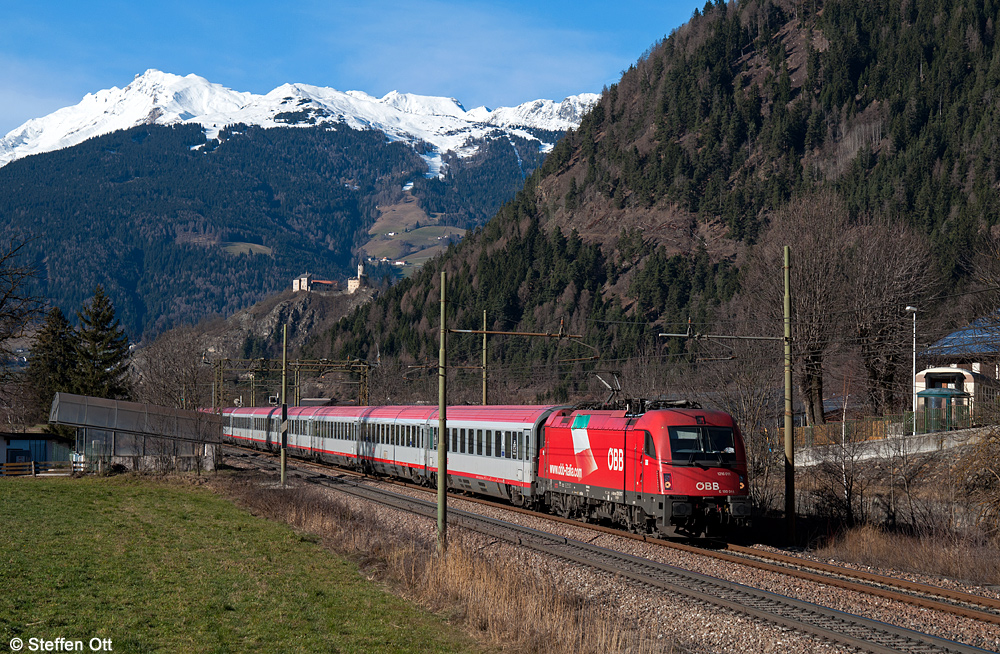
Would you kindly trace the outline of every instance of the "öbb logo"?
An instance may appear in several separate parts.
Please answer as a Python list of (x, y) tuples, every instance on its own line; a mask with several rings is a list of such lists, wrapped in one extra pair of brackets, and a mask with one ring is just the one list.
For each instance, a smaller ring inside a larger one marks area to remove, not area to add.
[(613, 471), (624, 471), (624, 453), (622, 449), (615, 449), (613, 448), (608, 450), (607, 460), (609, 469)]
[(719, 482), (696, 482), (696, 489), (700, 491), (720, 491)]

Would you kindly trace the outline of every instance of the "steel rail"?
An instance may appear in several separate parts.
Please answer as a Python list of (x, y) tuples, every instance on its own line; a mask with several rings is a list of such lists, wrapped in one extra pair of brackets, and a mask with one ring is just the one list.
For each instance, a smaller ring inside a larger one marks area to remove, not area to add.
[[(825, 640), (879, 654), (906, 652), (923, 653), (930, 652), (972, 654), (987, 651), (976, 647), (757, 589), (579, 541), (469, 512), (452, 509), (452, 524), (589, 567), (627, 578), (642, 584), (680, 594), (703, 603), (722, 607)], [(436, 516), (436, 505), (428, 501), (365, 485), (362, 480), (350, 481), (344, 473), (335, 477), (321, 473), (311, 473), (295, 469), (291, 474), (303, 480), (430, 518)]]
[[(751, 567), (804, 580), (913, 605), (991, 624), (1000, 624), (1000, 600), (970, 593), (885, 576), (781, 554), (752, 549), (725, 543), (726, 551), (715, 550), (641, 534), (634, 534), (617, 529), (538, 512), (477, 497), (451, 494), (457, 499), (619, 537), (641, 541), (654, 545)], [(384, 483), (398, 484), (426, 492), (426, 488), (405, 481), (382, 479)], [(329, 469), (327, 465), (310, 463), (324, 469)]]

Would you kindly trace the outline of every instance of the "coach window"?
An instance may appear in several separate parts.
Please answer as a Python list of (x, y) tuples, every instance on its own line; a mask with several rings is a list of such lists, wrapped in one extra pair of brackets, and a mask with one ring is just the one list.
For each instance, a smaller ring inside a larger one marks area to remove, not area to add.
[(502, 450), (501, 450), (503, 458), (511, 459), (511, 431), (504, 431), (504, 438)]
[(477, 445), (476, 452), (477, 455), (483, 455), (483, 430), (479, 428), (476, 432), (476, 441)]
[(466, 430), (467, 429), (463, 428), (458, 431), (460, 432), (459, 437), (459, 448), (460, 453), (466, 453)]
[(650, 432), (646, 431), (645, 436), (644, 453), (645, 455), (654, 459), (656, 458), (656, 450), (654, 441)]

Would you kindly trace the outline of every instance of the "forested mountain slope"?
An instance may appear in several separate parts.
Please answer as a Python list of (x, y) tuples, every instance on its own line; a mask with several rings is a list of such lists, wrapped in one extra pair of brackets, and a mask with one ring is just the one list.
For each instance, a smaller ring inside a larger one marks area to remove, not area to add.
[[(367, 231), (379, 216), (379, 207), (401, 201), (406, 184), (428, 218), (426, 224), (452, 225), (466, 229), (480, 225), (521, 187), (525, 178), (545, 159), (537, 141), (514, 137), (482, 141), (475, 155), (461, 158), (445, 153), (445, 175), (427, 178), (427, 163), (409, 143), (389, 141), (381, 131), (352, 129), (342, 125), (278, 128), (236, 125), (221, 130), (216, 138), (208, 139), (200, 125), (146, 125), (93, 138), (75, 146), (13, 161), (0, 169), (0, 240), (28, 243), (24, 251), (38, 273), (32, 291), (72, 314), (100, 283), (114, 299), (120, 319), (134, 340), (214, 314), (228, 315), (290, 285), (292, 277), (308, 271), (320, 279), (344, 280), (355, 272), (361, 245), (371, 238)], [(368, 273), (376, 280), (380, 271), (369, 266)]]
[[(656, 332), (681, 330), (688, 317), (704, 324), (719, 305), (741, 294), (738, 254), (766, 237), (772, 213), (790, 206), (818, 207), (815, 197), (828, 199), (846, 214), (846, 224), (899, 225), (928, 245), (926, 268), (937, 284), (961, 288), (971, 276), (971, 253), (983, 228), (996, 224), (1000, 170), (997, 87), (1000, 77), (1000, 54), (995, 35), (1000, 3), (968, 0), (831, 0), (806, 3), (751, 0), (738, 4), (712, 3), (630, 67), (573, 132), (560, 142), (519, 194), (486, 225), (413, 280), (401, 283), (312, 344), (314, 353), (423, 360), (436, 354), (439, 270), (447, 270), (454, 327), (477, 328), (486, 309), (490, 328), (555, 331), (562, 321), (568, 332), (583, 333), (606, 362), (681, 351), (683, 343), (657, 341)], [(493, 357), (510, 371), (529, 370), (526, 364), (566, 358), (567, 344), (499, 338)], [(456, 339), (456, 357), (476, 361), (475, 339)], [(914, 292), (927, 298), (934, 285), (923, 278)], [(897, 319), (908, 301), (892, 296)]]

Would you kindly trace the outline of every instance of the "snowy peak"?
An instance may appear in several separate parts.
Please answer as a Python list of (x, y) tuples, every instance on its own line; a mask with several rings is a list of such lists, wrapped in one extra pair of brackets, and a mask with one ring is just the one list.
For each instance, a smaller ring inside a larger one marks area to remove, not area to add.
[[(356, 129), (378, 129), (392, 139), (411, 143), (422, 142), (432, 145), (436, 151), (425, 156), (432, 174), (441, 173), (441, 155), (450, 150), (463, 157), (475, 153), (477, 140), (514, 134), (537, 141), (530, 130), (563, 131), (577, 127), (582, 117), (598, 100), (596, 93), (571, 96), (558, 104), (550, 100), (536, 100), (514, 107), (491, 110), (481, 107), (467, 111), (457, 99), (391, 92), (379, 99), (359, 91), (341, 92), (331, 88), (287, 83), (264, 95), (235, 91), (193, 74), (181, 76), (151, 69), (138, 76), (123, 89), (115, 87), (86, 95), (79, 104), (59, 110), (47, 116), (31, 120), (0, 139), (0, 166), (25, 156), (70, 147), (93, 137), (145, 124), (195, 123), (202, 125), (208, 138), (216, 138), (222, 128), (237, 123), (277, 127), (343, 124)], [(538, 141), (542, 149), (552, 145)]]
[(453, 98), (447, 98), (400, 93), (394, 90), (383, 97), (380, 102), (406, 113), (421, 115), (438, 115), (464, 118), (467, 112), (459, 101)]

